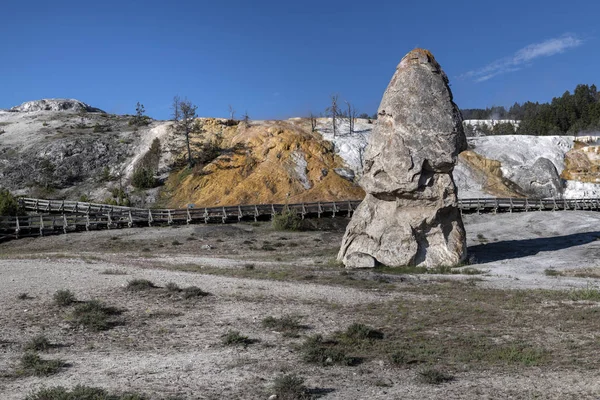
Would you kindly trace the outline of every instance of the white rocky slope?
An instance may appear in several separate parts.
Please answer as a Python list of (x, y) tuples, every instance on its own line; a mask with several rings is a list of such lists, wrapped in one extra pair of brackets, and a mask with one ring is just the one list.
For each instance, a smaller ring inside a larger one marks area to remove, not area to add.
[(25, 112), (48, 111), (60, 111), (83, 112), (100, 112), (105, 113), (102, 110), (92, 107), (87, 104), (75, 99), (43, 99), (39, 100), (25, 102), (18, 106), (13, 107), (8, 111), (13, 112)]
[[(564, 197), (568, 198), (585, 197), (600, 197), (600, 184), (588, 183), (560, 179), (560, 175), (565, 167), (565, 154), (574, 147), (574, 139), (581, 141), (582, 137), (568, 136), (540, 136), (509, 135), (505, 136), (485, 136), (468, 138), (469, 150), (486, 159), (499, 161), (503, 178), (521, 189), (520, 194), (532, 197)], [(339, 133), (333, 138), (331, 119), (320, 118), (317, 128), (325, 139), (334, 143), (336, 152), (358, 177), (361, 172), (361, 156), (367, 144), (372, 130), (375, 125), (367, 120), (357, 120), (354, 134), (350, 134), (348, 124), (344, 122), (338, 128)], [(486, 190), (485, 184), (480, 178), (483, 171), (476, 170), (461, 157), (454, 171), (454, 177), (461, 198), (474, 197), (493, 197), (497, 195)]]
[[(163, 140), (172, 131), (168, 128), (169, 122), (151, 121), (149, 125), (136, 127), (129, 124), (131, 117), (111, 115), (77, 100), (67, 99), (44, 99), (25, 103), (10, 110), (0, 110), (0, 186), (6, 187), (17, 194), (48, 197), (76, 199), (83, 195), (99, 200), (110, 197), (111, 187), (120, 185), (119, 177), (125, 185), (133, 170), (133, 165), (148, 149), (153, 139), (157, 137), (170, 144), (163, 146), (164, 156), (161, 171), (165, 172), (165, 163), (171, 159), (170, 146), (178, 140)], [(110, 176), (109, 181), (101, 179), (106, 168)]]

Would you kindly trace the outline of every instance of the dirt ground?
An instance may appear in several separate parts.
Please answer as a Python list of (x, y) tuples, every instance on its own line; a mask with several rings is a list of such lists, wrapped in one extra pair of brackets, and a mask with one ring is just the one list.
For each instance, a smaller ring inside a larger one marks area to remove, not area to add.
[[(312, 399), (401, 399), (600, 398), (600, 334), (600, 293), (597, 289), (600, 275), (600, 214), (578, 211), (465, 216), (471, 265), (441, 274), (425, 274), (403, 270), (345, 271), (334, 261), (346, 220), (323, 219), (308, 232), (276, 232), (266, 223), (143, 228), (90, 232), (0, 243), (0, 398), (17, 400), (42, 387), (88, 385), (120, 393), (126, 391), (142, 393), (153, 399), (266, 399), (274, 393), (273, 381), (284, 373), (302, 377)], [(96, 333), (73, 322), (73, 306), (59, 307), (52, 299), (57, 290), (70, 289), (80, 302), (96, 299), (123, 310), (110, 328)], [(39, 356), (63, 360), (67, 365), (56, 374), (44, 377), (17, 374), (26, 343), (41, 333), (54, 345)], [(301, 346), (318, 333), (353, 356), (353, 365), (307, 363)], [(302, 324), (296, 336), (263, 325), (264, 318), (295, 315)], [(353, 323), (366, 324), (380, 335), (351, 341), (342, 333)], [(164, 288), (171, 282), (183, 288), (196, 285), (211, 295), (187, 299)], [(247, 345), (229, 346), (222, 339), (229, 331), (238, 331), (252, 340)], [(126, 290), (129, 281), (144, 278), (159, 287), (141, 291)], [(435, 385), (424, 378), (433, 369), (453, 378)]]

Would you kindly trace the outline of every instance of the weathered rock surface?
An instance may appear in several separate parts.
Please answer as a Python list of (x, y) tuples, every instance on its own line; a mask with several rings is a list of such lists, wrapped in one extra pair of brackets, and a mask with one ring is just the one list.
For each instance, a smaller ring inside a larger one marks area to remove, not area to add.
[(447, 77), (430, 52), (417, 48), (407, 54), (400, 63), (384, 95), (378, 111), (379, 118), (365, 153), (364, 171), (360, 184), (367, 193), (347, 228), (338, 257), (349, 268), (372, 267), (378, 263), (390, 266), (413, 265), (431, 267), (456, 264), (464, 260), (466, 253), (465, 233), (457, 203), (457, 195), (452, 173), (458, 154), (467, 148), (460, 112), (453, 101)]
[(84, 112), (105, 112), (97, 108), (92, 107), (87, 104), (75, 99), (40, 99), (42, 100), (29, 101), (21, 104), (10, 109), (11, 112), (26, 112), (49, 111), (61, 111)]
[(544, 157), (540, 157), (530, 166), (522, 166), (512, 171), (512, 173), (506, 177), (516, 183), (521, 189), (525, 196), (536, 198), (558, 198), (562, 197), (563, 191), (563, 185), (559, 174), (554, 164), (548, 159)]

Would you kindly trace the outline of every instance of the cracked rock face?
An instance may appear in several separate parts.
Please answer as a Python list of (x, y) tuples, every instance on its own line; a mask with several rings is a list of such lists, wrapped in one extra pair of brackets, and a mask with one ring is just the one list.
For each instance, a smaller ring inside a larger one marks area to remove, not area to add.
[(338, 257), (348, 268), (373, 267), (378, 264), (393, 266), (416, 265), (430, 267), (457, 265), (466, 258), (465, 234), (460, 212), (457, 207), (457, 193), (452, 174), (459, 153), (467, 148), (460, 112), (454, 103), (446, 75), (429, 51), (416, 48), (403, 58), (384, 94), (378, 112), (378, 122), (373, 132), (365, 154), (365, 166), (360, 184), (368, 194), (355, 212), (347, 228)]

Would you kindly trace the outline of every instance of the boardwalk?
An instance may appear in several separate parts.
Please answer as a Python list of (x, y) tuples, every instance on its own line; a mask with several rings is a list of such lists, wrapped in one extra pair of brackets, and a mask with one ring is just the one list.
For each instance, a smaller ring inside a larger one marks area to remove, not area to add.
[[(25, 198), (20, 200), (22, 205), (31, 215), (0, 218), (0, 240), (31, 236), (42, 236), (50, 234), (103, 229), (112, 229), (139, 226), (182, 224), (238, 222), (244, 220), (261, 220), (270, 219), (287, 208), (303, 218), (337, 217), (336, 216), (350, 217), (361, 201), (355, 200), (336, 202), (323, 202), (287, 204), (270, 204), (178, 209), (147, 209), (82, 202)], [(480, 199), (459, 199), (459, 207), (463, 213), (484, 213), (575, 210), (600, 210), (600, 198), (562, 199), (478, 198)]]

